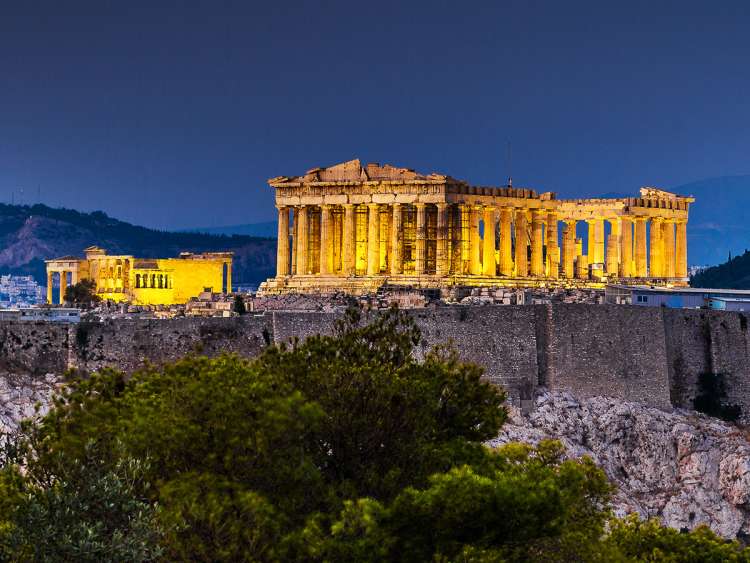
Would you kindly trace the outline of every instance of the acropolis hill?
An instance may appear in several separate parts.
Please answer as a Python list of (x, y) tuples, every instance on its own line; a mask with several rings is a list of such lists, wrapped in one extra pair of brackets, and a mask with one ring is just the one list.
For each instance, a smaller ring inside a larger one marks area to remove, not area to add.
[[(557, 286), (598, 287), (615, 280), (637, 283), (684, 285), (687, 281), (687, 245), (686, 230), (689, 208), (694, 199), (653, 188), (641, 188), (639, 197), (560, 200), (551, 192), (540, 193), (527, 188), (474, 186), (442, 174), (421, 174), (409, 169), (352, 160), (331, 167), (312, 169), (302, 176), (270, 178), (278, 210), (277, 275), (261, 285), (261, 291), (269, 293), (334, 290), (361, 293), (372, 291), (385, 283), (430, 288), (454, 285), (485, 286)], [(576, 232), (577, 222), (587, 222), (588, 242), (586, 250)], [(606, 236), (605, 222), (610, 226)]]

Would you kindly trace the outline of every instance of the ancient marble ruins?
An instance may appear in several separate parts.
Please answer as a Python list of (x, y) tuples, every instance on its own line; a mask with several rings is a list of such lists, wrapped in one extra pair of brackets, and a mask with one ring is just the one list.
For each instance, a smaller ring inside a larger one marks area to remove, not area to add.
[[(316, 168), (299, 177), (276, 177), (268, 181), (275, 192), (279, 228), (276, 277), (265, 281), (260, 290), (269, 293), (292, 291), (345, 291), (353, 293), (371, 292), (385, 283), (430, 288), (460, 284), (474, 286), (565, 286), (600, 287), (609, 282), (683, 285), (687, 283), (687, 249), (686, 228), (689, 206), (695, 199), (648, 187), (641, 188), (639, 197), (596, 199), (557, 199), (554, 192), (539, 193), (529, 188), (475, 186), (442, 174), (420, 174), (410, 169), (351, 161), (326, 168)], [(586, 229), (587, 247), (578, 235)]]

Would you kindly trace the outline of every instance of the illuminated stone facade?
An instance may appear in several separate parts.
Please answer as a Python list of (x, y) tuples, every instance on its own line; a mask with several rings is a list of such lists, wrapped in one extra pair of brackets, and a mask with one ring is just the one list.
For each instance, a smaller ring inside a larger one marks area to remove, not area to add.
[[(686, 228), (689, 206), (695, 199), (652, 188), (641, 188), (639, 197), (626, 198), (558, 200), (552, 192), (539, 194), (531, 189), (508, 187), (477, 187), (441, 174), (421, 175), (413, 170), (351, 161), (327, 168), (317, 168), (300, 177), (275, 177), (268, 182), (275, 191), (279, 230), (276, 277), (265, 281), (260, 290), (269, 293), (292, 291), (344, 291), (359, 293), (375, 290), (384, 283), (429, 287), (441, 287), (454, 284), (482, 286), (568, 286), (599, 287), (615, 279), (631, 283), (687, 284), (687, 247)], [(587, 248), (576, 234), (587, 228)]]
[(96, 281), (96, 293), (102, 299), (144, 305), (159, 305), (182, 304), (205, 291), (222, 292), (231, 292), (232, 252), (191, 254), (183, 252), (178, 258), (162, 259), (151, 259), (135, 258), (129, 255), (108, 255), (104, 249), (93, 246), (85, 249), (85, 259), (69, 256), (47, 261), (47, 303), (54, 303), (53, 286), (55, 279), (59, 277), (59, 291), (58, 302), (62, 303), (68, 283), (74, 284), (87, 278)]

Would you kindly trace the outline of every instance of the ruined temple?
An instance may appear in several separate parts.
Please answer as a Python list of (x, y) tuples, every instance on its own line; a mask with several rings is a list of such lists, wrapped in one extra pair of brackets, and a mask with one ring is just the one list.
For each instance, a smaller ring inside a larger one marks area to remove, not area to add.
[[(558, 200), (553, 192), (538, 193), (528, 188), (475, 186), (442, 174), (421, 174), (409, 169), (352, 160), (329, 168), (314, 168), (301, 177), (274, 177), (267, 182), (274, 189), (278, 216), (277, 275), (261, 285), (262, 292), (309, 291), (343, 291), (359, 293), (375, 290), (384, 283), (437, 288), (453, 285), (486, 286), (564, 286), (601, 287), (609, 281), (684, 286), (687, 282), (687, 249), (686, 226), (691, 198), (650, 187), (641, 188), (639, 197)], [(578, 225), (587, 229), (587, 247), (577, 235)]]
[(83, 280), (92, 280), (95, 284), (95, 292), (101, 299), (144, 305), (160, 305), (183, 304), (205, 291), (230, 293), (232, 285), (232, 252), (216, 252), (195, 254), (188, 252), (181, 253), (178, 258), (138, 258), (131, 255), (110, 255), (100, 247), (92, 246), (84, 249), (85, 257), (66, 256), (46, 261), (47, 281), (47, 303), (54, 303), (54, 281), (58, 281), (59, 291), (58, 302), (62, 304), (68, 283), (75, 284)]

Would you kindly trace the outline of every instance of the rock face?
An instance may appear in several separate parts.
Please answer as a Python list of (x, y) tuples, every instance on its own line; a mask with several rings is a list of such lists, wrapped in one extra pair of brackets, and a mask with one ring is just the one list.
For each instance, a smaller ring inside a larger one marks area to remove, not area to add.
[(21, 376), (10, 374), (3, 374), (0, 378), (0, 434), (12, 433), (17, 429), (21, 420), (35, 416), (36, 414), (43, 415), (49, 410), (53, 393), (61, 382), (60, 378), (52, 373), (42, 377), (31, 378), (27, 376)]
[(490, 444), (497, 445), (513, 441), (534, 443), (549, 438), (562, 440), (571, 457), (588, 455), (603, 469), (618, 489), (612, 504), (618, 516), (635, 511), (642, 517), (659, 517), (666, 525), (679, 529), (691, 529), (703, 522), (726, 538), (750, 536), (750, 443), (748, 433), (721, 421), (688, 411), (676, 410), (671, 413), (634, 403), (603, 397), (578, 399), (565, 392), (542, 392), (537, 397), (534, 411), (525, 416), (514, 408), (500, 436)]

